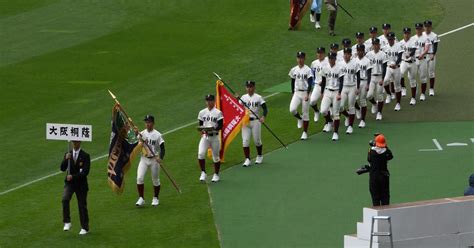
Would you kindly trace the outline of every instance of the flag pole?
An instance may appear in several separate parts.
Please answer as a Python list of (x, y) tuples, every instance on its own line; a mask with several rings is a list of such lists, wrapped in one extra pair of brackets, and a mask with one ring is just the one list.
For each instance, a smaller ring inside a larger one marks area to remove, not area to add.
[[(109, 90), (108, 91), (112, 98), (115, 102), (119, 108), (123, 113), (127, 119), (129, 123), (133, 126), (134, 129), (138, 129), (138, 127), (134, 124), (132, 120), (123, 108), (115, 95)], [(171, 176), (163, 165), (163, 161), (162, 160), (159, 164), (161, 168), (165, 174), (171, 182), (175, 189), (180, 193), (182, 193), (181, 189), (179, 187), (175, 181)], [(138, 135), (140, 140), (147, 148), (151, 153), (154, 158), (156, 155), (151, 148), (148, 143), (143, 140), (140, 133)]]

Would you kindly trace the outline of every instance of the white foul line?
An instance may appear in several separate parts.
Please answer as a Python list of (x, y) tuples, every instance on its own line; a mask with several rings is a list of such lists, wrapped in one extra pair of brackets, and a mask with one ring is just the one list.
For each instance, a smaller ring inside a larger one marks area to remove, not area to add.
[(432, 139), (432, 140), (436, 147), (436, 149), (419, 149), (420, 152), (433, 151), (442, 151), (443, 149), (437, 139)]
[[(60, 174), (64, 172), (58, 171), (53, 173), (33, 180), (15, 187), (2, 192), (0, 192), (0, 196), (19, 189), (43, 180)], [(190, 126), (195, 125), (196, 125), (197, 121), (194, 121), (189, 123), (164, 132), (163, 135), (165, 135), (170, 134)], [(108, 157), (108, 154), (104, 154), (95, 158), (91, 159), (91, 163), (101, 159)], [(270, 98), (279, 94), (281, 92), (276, 92), (263, 97), (267, 99)]]
[(469, 23), (471, 24), (466, 25), (450, 31), (446, 32), (442, 34), (438, 35), (438, 37), (440, 37), (456, 32), (469, 27), (474, 25), (474, 23)]

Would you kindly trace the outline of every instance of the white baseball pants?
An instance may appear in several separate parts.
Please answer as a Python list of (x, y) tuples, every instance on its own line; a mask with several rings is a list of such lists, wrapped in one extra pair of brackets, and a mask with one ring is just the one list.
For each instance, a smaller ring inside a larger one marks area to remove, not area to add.
[(302, 117), (303, 121), (309, 121), (309, 98), (308, 101), (305, 101), (305, 97), (309, 94), (305, 91), (295, 91), (293, 95), (292, 99), (290, 103), (290, 109), (291, 114), (296, 115), (298, 110), (299, 105), (302, 105)]
[(142, 156), (139, 163), (137, 170), (137, 184), (144, 184), (144, 177), (149, 167), (151, 171), (151, 173), (152, 181), (154, 186), (160, 186), (160, 177), (159, 179), (160, 166), (158, 162), (157, 162), (155, 158), (149, 158)]
[(355, 85), (349, 86), (345, 85), (342, 90), (341, 95), (340, 108), (342, 112), (346, 106), (347, 103), (347, 109), (349, 114), (355, 114), (355, 110), (356, 94), (357, 86)]
[[(338, 90), (336, 90), (332, 91), (327, 89), (324, 91), (324, 95), (321, 104), (321, 112), (325, 117), (328, 113), (330, 109), (332, 114), (333, 120), (339, 120), (340, 102), (341, 101), (337, 99)], [(332, 103), (332, 107), (331, 109), (331, 105)]]
[(249, 147), (250, 143), (250, 139), (252, 135), (254, 142), (255, 146), (260, 146), (262, 145), (261, 136), (261, 124), (259, 120), (251, 120), (248, 125), (242, 126), (242, 130), (241, 131), (242, 133), (243, 147)]
[(409, 84), (410, 82), (410, 87), (414, 88), (417, 85), (416, 80), (417, 67), (416, 67), (415, 63), (409, 63), (405, 61), (402, 61), (401, 64), (400, 69), (401, 77), (405, 77), (405, 73), (407, 73)]
[(220, 143), (219, 136), (218, 134), (213, 136), (208, 136), (204, 133), (201, 137), (199, 144), (198, 153), (198, 159), (205, 159), (208, 149), (211, 148), (212, 154), (212, 156), (214, 163), (220, 162)]

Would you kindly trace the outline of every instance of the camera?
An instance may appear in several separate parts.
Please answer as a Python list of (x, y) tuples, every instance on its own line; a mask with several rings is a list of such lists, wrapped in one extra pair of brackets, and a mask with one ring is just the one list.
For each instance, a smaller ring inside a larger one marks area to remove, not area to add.
[(362, 167), (356, 170), (356, 173), (359, 175), (361, 175), (369, 172), (370, 170), (370, 166), (368, 165), (363, 165)]

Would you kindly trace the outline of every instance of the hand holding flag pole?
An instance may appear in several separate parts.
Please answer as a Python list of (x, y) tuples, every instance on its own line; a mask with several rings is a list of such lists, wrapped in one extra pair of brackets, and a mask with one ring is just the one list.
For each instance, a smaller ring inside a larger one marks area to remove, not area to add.
[[(109, 90), (108, 91), (112, 98), (116, 103), (117, 105), (121, 110), (127, 119), (129, 123), (133, 128), (134, 130), (138, 130), (138, 127), (134, 124), (132, 120), (123, 108), (118, 100), (114, 94)], [(175, 189), (180, 193), (182, 193), (181, 190), (175, 181), (168, 172), (164, 166), (162, 160), (160, 160), (159, 163), (160, 167), (171, 182)], [(140, 140), (146, 147), (149, 150), (153, 157), (156, 157), (156, 155), (151, 148), (148, 143), (143, 140), (140, 133), (138, 134)]]
[[(262, 122), (262, 124), (271, 134), (275, 139), (277, 139), (280, 144), (287, 149), (289, 149), (288, 148), (274, 132), (268, 126), (265, 122)], [(225, 82), (222, 79), (217, 73), (213, 72), (213, 73), (219, 81), (220, 80), (231, 92), (231, 93), (235, 95), (235, 91)], [(241, 100), (240, 96), (236, 96), (236, 97), (253, 115), (258, 116), (254, 111), (249, 108), (246, 103)]]

